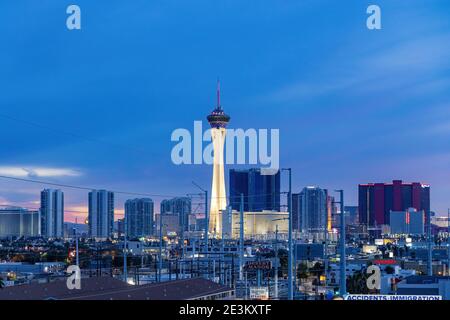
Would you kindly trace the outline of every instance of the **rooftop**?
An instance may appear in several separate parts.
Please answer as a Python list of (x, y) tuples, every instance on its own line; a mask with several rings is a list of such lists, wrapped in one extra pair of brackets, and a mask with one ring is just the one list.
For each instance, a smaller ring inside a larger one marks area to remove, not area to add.
[(187, 279), (143, 285), (130, 285), (120, 280), (109, 277), (95, 277), (81, 279), (81, 290), (75, 289), (69, 290), (66, 285), (66, 281), (60, 280), (48, 283), (40, 284), (36, 283), (3, 288), (0, 292), (0, 300), (48, 300), (52, 299), (59, 300), (186, 300), (193, 299), (205, 296), (229, 292), (230, 288), (202, 278)]

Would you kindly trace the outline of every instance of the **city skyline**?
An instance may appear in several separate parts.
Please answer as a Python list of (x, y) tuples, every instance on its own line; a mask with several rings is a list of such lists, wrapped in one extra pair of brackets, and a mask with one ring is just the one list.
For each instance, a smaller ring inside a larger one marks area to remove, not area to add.
[[(2, 94), (0, 98), (2, 143), (0, 175), (84, 186), (92, 188), (164, 195), (152, 198), (158, 208), (161, 200), (198, 191), (190, 184), (193, 179), (205, 189), (210, 189), (211, 165), (175, 166), (170, 160), (170, 133), (177, 128), (191, 128), (193, 120), (202, 120), (213, 104), (216, 75), (222, 79), (222, 101), (236, 128), (280, 128), (280, 166), (293, 168), (293, 188), (296, 193), (307, 185), (317, 185), (330, 190), (345, 189), (347, 205), (358, 205), (358, 185), (371, 182), (387, 183), (395, 179), (431, 185), (431, 210), (446, 216), (450, 187), (448, 118), (449, 96), (450, 26), (443, 13), (450, 5), (444, 1), (415, 2), (415, 7), (397, 2), (377, 1), (383, 9), (383, 29), (378, 33), (370, 32), (365, 26), (366, 3), (351, 1), (346, 5), (321, 1), (306, 3), (287, 1), (282, 5), (216, 4), (200, 1), (191, 4), (169, 3), (157, 5), (138, 0), (144, 11), (127, 4), (117, 4), (116, 10), (106, 10), (99, 4), (79, 0), (85, 14), (83, 29), (76, 33), (67, 32), (57, 6), (26, 1), (27, 10), (20, 10), (12, 4), (4, 4), (0, 16), (0, 24), (4, 25), (5, 49), (0, 54)], [(39, 207), (39, 192), (48, 186), (0, 179), (0, 204), (33, 208)], [(65, 196), (66, 222), (87, 216), (87, 192), (63, 189)], [(123, 216), (123, 202), (134, 197), (116, 194), (115, 217)], [(282, 190), (286, 190), (286, 177), (282, 177)], [(243, 166), (225, 166), (226, 170)], [(78, 215), (70, 210), (86, 212)], [(30, 32), (30, 25), (39, 32)]]

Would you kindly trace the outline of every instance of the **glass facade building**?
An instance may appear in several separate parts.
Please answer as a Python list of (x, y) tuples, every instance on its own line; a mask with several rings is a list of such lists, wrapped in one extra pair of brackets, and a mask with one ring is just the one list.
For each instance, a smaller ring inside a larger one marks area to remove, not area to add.
[(327, 190), (317, 187), (312, 186), (306, 187), (298, 194), (293, 194), (293, 229), (303, 232), (314, 232), (323, 231), (328, 228), (329, 215), (330, 213), (328, 209), (329, 199)]
[(408, 209), (410, 210), (402, 211), (390, 211), (390, 233), (393, 234), (419, 235), (423, 235), (425, 232), (425, 226), (424, 222), (425, 218), (424, 211), (418, 211), (413, 208)]
[(154, 215), (154, 204), (152, 199), (148, 198), (144, 198), (140, 199), (130, 199), (125, 202), (125, 210), (127, 229), (127, 237), (140, 237), (149, 236), (153, 234)]
[(64, 194), (61, 190), (45, 189), (41, 192), (40, 212), (41, 218), (41, 235), (45, 237), (52, 238), (62, 238), (64, 235)]
[(102, 238), (108, 238), (112, 237), (113, 230), (114, 224), (114, 193), (109, 191), (103, 190), (94, 190), (89, 193), (88, 199), (89, 213), (88, 219), (89, 227), (89, 234), (91, 237)]
[(29, 210), (22, 208), (11, 207), (13, 208), (0, 209), (0, 238), (17, 237), (28, 237), (39, 236), (41, 228), (40, 227), (41, 220), (40, 217), (40, 212), (36, 210)]
[(273, 211), (280, 211), (280, 171), (273, 175), (267, 175), (261, 174), (261, 169), (255, 168), (243, 170), (230, 169), (229, 176), (230, 204), (233, 210), (240, 210), (241, 193), (244, 195), (244, 211), (249, 212), (257, 212), (266, 210)]
[(179, 226), (182, 231), (189, 231), (189, 217), (192, 211), (192, 200), (188, 197), (177, 197), (175, 198), (161, 201), (160, 210), (161, 214), (174, 214), (178, 215), (178, 222)]

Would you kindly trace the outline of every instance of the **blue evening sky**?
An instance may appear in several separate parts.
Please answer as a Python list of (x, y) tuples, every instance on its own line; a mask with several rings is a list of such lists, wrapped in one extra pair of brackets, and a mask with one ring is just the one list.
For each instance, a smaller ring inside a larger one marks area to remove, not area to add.
[[(171, 132), (177, 128), (192, 129), (194, 120), (203, 120), (214, 107), (216, 79), (220, 75), (222, 91), (222, 105), (231, 118), (230, 128), (280, 128), (280, 165), (293, 168), (293, 185), (296, 192), (308, 184), (330, 189), (345, 188), (347, 204), (357, 204), (357, 184), (369, 182), (389, 182), (394, 178), (431, 184), (432, 209), (443, 215), (450, 202), (450, 1), (446, 0), (265, 0), (176, 0), (95, 0), (13, 0), (0, 3), (0, 175), (37, 179), (83, 186), (173, 196), (199, 191), (191, 184), (193, 180), (209, 190), (212, 168), (206, 165), (176, 166), (171, 162)], [(0, 179), (0, 204), (38, 207), (41, 185)], [(67, 209), (84, 212), (88, 196), (85, 191), (65, 189)], [(82, 12), (82, 30), (70, 31), (66, 28), (66, 7), (71, 4), (80, 5)], [(382, 30), (371, 31), (366, 28), (366, 8), (371, 4), (380, 5), (382, 12)], [(116, 205), (120, 214), (126, 196), (120, 194)], [(157, 213), (162, 197), (154, 196)]]

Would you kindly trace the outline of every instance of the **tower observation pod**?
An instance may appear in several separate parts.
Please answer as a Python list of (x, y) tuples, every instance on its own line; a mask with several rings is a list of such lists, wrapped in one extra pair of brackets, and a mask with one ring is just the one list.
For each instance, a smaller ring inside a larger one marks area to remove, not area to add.
[(226, 209), (227, 205), (224, 172), (224, 147), (226, 132), (226, 127), (231, 118), (223, 112), (220, 102), (220, 83), (218, 80), (217, 85), (217, 105), (213, 111), (206, 117), (211, 127), (211, 132), (213, 147), (213, 170), (211, 196), (209, 226), (209, 232), (216, 235), (221, 235), (221, 225), (220, 212)]

